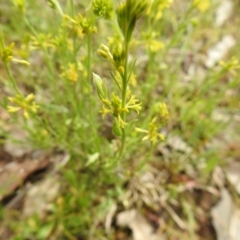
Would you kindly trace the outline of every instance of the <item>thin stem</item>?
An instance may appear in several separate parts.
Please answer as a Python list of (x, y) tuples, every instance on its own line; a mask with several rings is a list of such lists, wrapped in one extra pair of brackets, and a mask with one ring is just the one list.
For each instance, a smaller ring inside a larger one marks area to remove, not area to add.
[(87, 62), (87, 70), (88, 78), (87, 76), (88, 82), (89, 85), (91, 78), (91, 33), (89, 33), (87, 39), (87, 49), (88, 53)]
[[(45, 46), (43, 46), (43, 50), (45, 55), (45, 58), (49, 72), (51, 73), (51, 76), (52, 80), (55, 80), (53, 67), (52, 65), (52, 61), (50, 60), (48, 52)], [(32, 26), (26, 17), (24, 17), (24, 21), (25, 23), (33, 34), (39, 41), (40, 42), (41, 42), (39, 38), (39, 36), (35, 29)]]
[[(91, 129), (93, 134), (96, 136), (95, 139), (96, 143), (97, 151), (101, 152), (101, 141), (98, 135), (96, 124), (96, 122), (94, 122), (94, 114), (93, 107), (95, 107), (95, 102), (93, 98), (89, 98), (89, 96), (85, 94), (84, 96), (88, 99), (91, 106), (89, 109), (89, 117), (88, 121), (90, 124), (90, 129)], [(91, 69), (92, 61), (92, 35), (90, 32), (87, 37), (87, 82), (85, 82), (85, 86), (86, 86), (89, 92), (92, 92), (91, 83), (91, 79), (92, 73)], [(88, 105), (87, 107), (89, 107)]]
[[(122, 109), (124, 109), (126, 104), (127, 85), (128, 79), (128, 62), (129, 46), (129, 42), (125, 40), (125, 59), (124, 74), (122, 76)], [(125, 144), (126, 135), (126, 131), (124, 127), (122, 130), (121, 148), (119, 154), (119, 158), (120, 158), (124, 150)], [(125, 123), (126, 115), (125, 111), (122, 111), (121, 116), (122, 119)]]
[(73, 19), (74, 16), (74, 5), (73, 0), (70, 1), (71, 7), (71, 13)]
[(4, 64), (7, 72), (8, 77), (17, 93), (21, 95), (21, 93), (14, 78), (11, 74), (9, 67), (7, 63)]

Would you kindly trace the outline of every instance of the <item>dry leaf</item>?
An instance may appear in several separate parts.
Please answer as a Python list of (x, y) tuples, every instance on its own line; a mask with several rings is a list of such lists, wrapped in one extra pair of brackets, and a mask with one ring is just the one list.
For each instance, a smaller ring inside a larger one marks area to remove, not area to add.
[(222, 60), (231, 49), (232, 48), (236, 45), (236, 41), (232, 35), (225, 35), (223, 38), (223, 39), (210, 49), (208, 50), (207, 55), (206, 64), (205, 62), (206, 67), (211, 68), (215, 66), (220, 60)]
[(49, 177), (48, 177), (37, 184), (30, 187), (25, 197), (25, 202), (23, 208), (23, 215), (28, 217), (29, 216), (33, 215), (35, 213), (42, 219), (48, 210), (51, 210), (52, 206), (52, 204), (51, 204), (55, 199), (56, 198), (59, 191), (60, 185), (59, 179), (57, 175)]
[(164, 236), (160, 236), (154, 233), (154, 229), (144, 217), (144, 216), (139, 213), (136, 209), (132, 209), (119, 213), (117, 217), (117, 225), (121, 227), (127, 227), (131, 229), (133, 234), (133, 239), (136, 240), (164, 240), (165, 238)]
[(217, 240), (239, 240), (240, 232), (240, 211), (234, 204), (230, 194), (226, 188), (222, 188), (221, 193), (221, 199), (217, 205), (211, 210), (212, 219), (213, 221), (213, 225), (216, 231), (217, 235)]
[(215, 26), (219, 27), (223, 25), (230, 17), (233, 11), (233, 2), (230, 0), (222, 0), (220, 4), (216, 10), (215, 15), (216, 13), (215, 22)]

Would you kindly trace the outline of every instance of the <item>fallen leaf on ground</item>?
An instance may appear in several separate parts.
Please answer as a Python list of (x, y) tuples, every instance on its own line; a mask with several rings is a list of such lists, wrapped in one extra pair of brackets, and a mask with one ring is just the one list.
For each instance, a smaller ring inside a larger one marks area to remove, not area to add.
[(26, 139), (26, 135), (25, 131), (21, 129), (17, 126), (12, 126), (9, 132), (10, 137), (6, 139), (4, 146), (4, 150), (14, 157), (21, 157), (25, 154), (30, 153), (32, 150), (31, 146), (23, 141)]
[(219, 27), (223, 25), (226, 21), (227, 20), (231, 17), (233, 9), (234, 6), (232, 1), (230, 0), (222, 0), (217, 9), (216, 8), (215, 17), (215, 26)]
[(239, 240), (240, 232), (240, 211), (235, 205), (229, 192), (226, 188), (222, 188), (221, 191), (221, 199), (215, 207), (211, 210), (211, 214), (213, 222), (213, 225), (216, 231), (217, 235), (217, 240)]
[(219, 42), (207, 51), (206, 67), (211, 68), (215, 66), (219, 61), (223, 59), (230, 50), (236, 45), (236, 41), (232, 35), (225, 35), (220, 42)]
[(132, 231), (133, 236), (133, 240), (165, 240), (165, 236), (160, 236), (154, 233), (154, 229), (153, 228), (143, 215), (139, 213), (136, 209), (132, 209), (119, 213), (117, 217), (117, 225), (121, 227), (127, 227), (131, 229)]
[(240, 193), (240, 163), (238, 162), (231, 162), (231, 163), (226, 169), (226, 175), (231, 184), (235, 187), (235, 189), (238, 193), (239, 195)]
[(8, 196), (25, 181), (29, 175), (30, 175), (36, 171), (39, 170), (46, 168), (50, 163), (50, 157), (46, 156), (44, 156), (38, 159), (27, 159), (21, 162), (14, 161), (8, 162), (4, 162), (6, 163), (1, 165), (0, 178), (0, 200)]
[(56, 198), (59, 191), (60, 187), (59, 177), (56, 175), (52, 176), (48, 176), (48, 177), (37, 184), (30, 187), (26, 194), (23, 209), (23, 215), (27, 217), (31, 216), (36, 213), (42, 220), (46, 213), (46, 212), (52, 208), (52, 203), (55, 199)]

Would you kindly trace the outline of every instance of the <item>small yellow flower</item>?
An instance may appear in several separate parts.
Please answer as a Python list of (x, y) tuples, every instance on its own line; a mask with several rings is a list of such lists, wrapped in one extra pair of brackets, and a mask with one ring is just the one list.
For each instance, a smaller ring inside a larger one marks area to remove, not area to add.
[(103, 118), (108, 114), (112, 112), (111, 109), (108, 108), (103, 105), (102, 108), (103, 109), (99, 112), (101, 113)]
[(135, 95), (131, 95), (130, 99), (128, 101), (125, 106), (125, 108), (122, 108), (122, 101), (117, 95), (113, 93), (112, 96), (111, 101), (110, 101), (107, 99), (101, 99), (103, 104), (104, 104), (103, 108), (101, 111), (101, 112), (104, 116), (109, 113), (113, 113), (111, 114), (115, 117), (117, 117), (121, 116), (122, 112), (128, 112), (132, 109), (136, 111), (139, 115), (139, 113), (142, 107), (141, 106), (141, 101), (140, 103), (138, 99), (136, 99)]
[(46, 49), (51, 48), (55, 49), (56, 47), (54, 40), (54, 37), (50, 34), (44, 34), (40, 33), (40, 34), (37, 35), (39, 36), (32, 36), (31, 39), (31, 49), (35, 50), (36, 49)]
[(97, 28), (94, 24), (92, 20), (82, 16), (80, 13), (76, 18), (75, 16), (75, 20), (77, 23), (77, 25), (81, 26), (82, 30), (83, 35), (84, 34), (88, 34), (95, 33), (97, 32)]
[(79, 16), (77, 16), (74, 18), (73, 18), (68, 15), (64, 14), (62, 20), (62, 27), (67, 29), (68, 30), (69, 30), (82, 39), (84, 36), (83, 29), (80, 24), (79, 21)]
[(13, 103), (18, 106), (7, 106), (7, 111), (11, 113), (18, 112), (16, 111), (22, 110), (23, 112), (24, 117), (27, 119), (31, 118), (30, 117), (29, 113), (37, 113), (38, 109), (39, 109), (39, 105), (36, 104), (33, 100), (35, 99), (35, 95), (33, 94), (26, 95), (28, 96), (24, 98), (23, 96), (18, 94), (14, 97), (10, 97), (8, 98), (9, 102)]
[(237, 74), (236, 71), (239, 70), (240, 70), (240, 64), (239, 60), (235, 57), (232, 57), (228, 62), (220, 61), (219, 63), (223, 68), (224, 70), (228, 71), (233, 75), (235, 76)]
[(111, 0), (93, 0), (92, 5), (93, 11), (95, 15), (99, 17), (103, 17), (107, 19), (111, 18), (112, 13), (113, 9), (113, 4)]
[(207, 10), (209, 8), (210, 4), (209, 0), (194, 0), (193, 2), (193, 6), (197, 8), (199, 11), (203, 12)]
[(20, 11), (24, 13), (25, 11), (25, 0), (12, 0), (13, 4), (18, 8), (19, 8)]
[(30, 63), (24, 60), (14, 58), (13, 55), (13, 49), (15, 44), (13, 43), (12, 43), (8, 46), (4, 46), (2, 35), (0, 35), (0, 56), (3, 62), (7, 64), (8, 63), (12, 61), (12, 62), (16, 62), (27, 65), (30, 65)]
[(148, 33), (144, 33), (142, 34), (144, 39), (143, 43), (145, 47), (149, 49), (151, 52), (155, 53), (164, 48), (164, 43), (160, 42), (162, 41), (157, 40), (157, 36), (158, 37), (157, 33), (153, 31), (154, 32)]
[(169, 113), (167, 107), (165, 103), (159, 103), (159, 117), (161, 122), (163, 122), (167, 121), (169, 117)]
[(120, 128), (124, 128), (127, 124), (128, 123), (124, 122), (120, 115), (118, 115), (117, 120), (117, 122)]
[(125, 108), (127, 113), (131, 109), (135, 110), (139, 115), (139, 113), (142, 107), (141, 108), (141, 104), (143, 103), (139, 102), (138, 98), (137, 100), (135, 95), (132, 95), (129, 100), (126, 104)]
[(137, 84), (137, 82), (136, 75), (134, 73), (132, 73), (129, 79), (129, 84), (131, 84), (134, 88)]
[(164, 44), (162, 42), (155, 40), (154, 40), (150, 41), (150, 43), (149, 48), (151, 52), (155, 53), (164, 48)]
[(11, 43), (8, 47), (4, 46), (1, 47), (1, 51), (0, 53), (2, 60), (2, 61), (6, 63), (11, 61), (13, 58), (13, 49), (15, 44), (13, 43)]
[(162, 18), (164, 10), (170, 7), (173, 2), (173, 0), (152, 0), (152, 2), (147, 11), (147, 15), (150, 15), (152, 19), (153, 18), (156, 22), (157, 21)]
[(153, 143), (151, 144), (155, 144), (158, 140), (160, 140), (164, 141), (165, 139), (164, 135), (162, 135), (162, 134), (158, 132), (159, 126), (159, 124), (157, 124), (157, 119), (155, 118), (157, 117), (153, 118), (149, 124), (149, 126), (148, 130), (146, 130), (139, 128), (135, 128), (136, 131), (139, 132), (147, 134), (142, 138), (142, 141), (148, 140), (148, 139)]
[(7, 105), (7, 109), (9, 113), (13, 113), (19, 111), (21, 108), (20, 107), (8, 106)]
[(61, 76), (66, 78), (68, 80), (73, 83), (76, 83), (78, 79), (79, 75), (78, 74), (78, 69), (76, 65), (77, 64), (71, 63), (69, 63), (68, 66), (68, 68), (64, 70), (61, 74)]
[(160, 127), (164, 125), (168, 119), (169, 117), (169, 113), (166, 105), (167, 104), (159, 102), (161, 103), (156, 104), (154, 108), (156, 107), (155, 112), (155, 118), (154, 116), (149, 124), (148, 130), (145, 130), (140, 128), (136, 128), (134, 129), (138, 132), (145, 133), (146, 135), (142, 138), (143, 141), (149, 139), (154, 145), (158, 140), (162, 140), (162, 142), (165, 138), (164, 135), (163, 135), (158, 131)]

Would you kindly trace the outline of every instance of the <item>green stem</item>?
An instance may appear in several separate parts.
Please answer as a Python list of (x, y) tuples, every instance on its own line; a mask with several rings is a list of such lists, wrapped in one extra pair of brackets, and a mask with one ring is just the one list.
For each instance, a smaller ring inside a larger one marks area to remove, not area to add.
[(16, 92), (21, 95), (21, 93), (14, 78), (11, 74), (9, 67), (7, 63), (4, 64), (7, 72), (8, 77), (12, 84)]
[[(51, 74), (52, 81), (53, 80), (55, 80), (54, 73), (54, 72), (51, 59), (50, 60), (48, 52), (46, 48), (47, 47), (43, 47), (43, 49), (45, 57), (46, 62), (48, 69)], [(41, 42), (39, 38), (39, 36), (35, 29), (32, 26), (26, 17), (24, 17), (24, 21), (27, 26), (33, 34), (39, 41), (40, 42)]]
[(87, 39), (87, 49), (88, 53), (87, 64), (87, 71), (88, 77), (87, 75), (88, 83), (89, 85), (91, 78), (91, 33), (89, 33)]
[[(92, 107), (89, 108), (89, 117), (88, 121), (90, 124), (90, 128), (92, 131), (92, 132), (96, 137), (95, 139), (97, 151), (100, 152), (101, 150), (101, 141), (98, 135), (96, 124), (94, 121), (95, 117), (94, 112), (95, 103), (94, 99), (90, 98), (89, 99), (89, 95), (84, 94), (84, 98), (85, 97), (89, 100), (85, 102), (89, 102)], [(87, 82), (85, 82), (85, 85), (89, 92), (90, 93), (92, 92), (91, 83), (91, 79), (92, 73), (91, 69), (92, 63), (92, 35), (90, 32), (87, 37)]]
[[(127, 91), (128, 73), (128, 62), (129, 46), (129, 42), (125, 40), (124, 44), (125, 46), (125, 59), (124, 74), (122, 76), (122, 109), (124, 109), (126, 105), (126, 97)], [(119, 154), (119, 158), (121, 157), (124, 150), (125, 144), (126, 135), (126, 131), (125, 128), (122, 128), (121, 148)], [(121, 116), (122, 119), (125, 123), (126, 115), (125, 111), (122, 111)]]
[(71, 15), (73, 19), (74, 17), (74, 13), (75, 15), (74, 10), (74, 5), (73, 0), (70, 1), (71, 7)]

